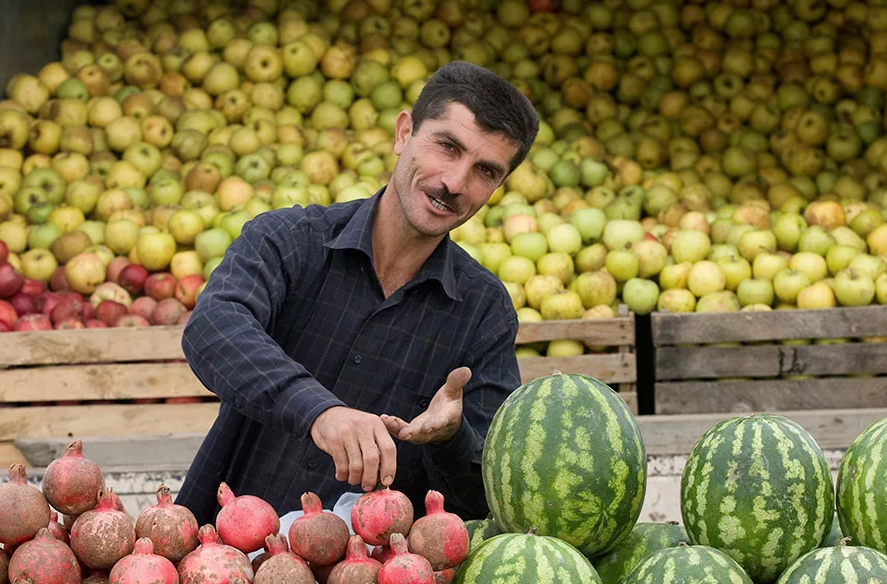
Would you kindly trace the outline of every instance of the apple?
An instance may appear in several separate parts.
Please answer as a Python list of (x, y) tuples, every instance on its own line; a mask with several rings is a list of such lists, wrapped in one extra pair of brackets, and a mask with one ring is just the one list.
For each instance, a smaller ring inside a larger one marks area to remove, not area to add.
[(798, 252), (793, 255), (788, 264), (789, 268), (803, 272), (809, 277), (811, 283), (815, 283), (825, 278), (828, 274), (828, 266), (825, 258), (812, 252)]
[(6, 263), (9, 255), (9, 249), (6, 243), (2, 240), (0, 240), (0, 264)]
[(829, 248), (836, 244), (834, 237), (828, 232), (818, 225), (812, 225), (803, 230), (798, 242), (797, 251), (809, 251), (825, 257)]
[(74, 296), (67, 295), (61, 297), (56, 305), (49, 314), (51, 322), (56, 325), (66, 320), (74, 318), (74, 319), (81, 320), (84, 314), (86, 303), (82, 300)]
[(761, 253), (774, 253), (777, 249), (777, 239), (774, 233), (769, 230), (756, 230), (744, 232), (739, 239), (738, 249), (743, 258), (752, 262), (757, 255)]
[(834, 275), (838, 272), (848, 267), (852, 260), (861, 253), (860, 250), (854, 247), (839, 244), (829, 248), (825, 259), (829, 274)]
[(80, 253), (72, 258), (64, 267), (64, 272), (66, 280), (71, 289), (82, 294), (90, 294), (95, 291), (97, 287), (105, 281), (106, 277), (106, 266), (104, 261), (97, 255), (90, 253)]
[(164, 326), (174, 325), (178, 319), (188, 310), (178, 299), (173, 297), (160, 300), (153, 309), (149, 320), (153, 325)]
[(134, 314), (126, 314), (115, 320), (112, 326), (115, 327), (146, 327), (151, 325), (148, 319), (140, 315)]
[(98, 286), (90, 296), (89, 301), (93, 308), (97, 308), (98, 304), (105, 300), (111, 300), (122, 304), (127, 307), (131, 305), (132, 301), (132, 297), (128, 291), (118, 284), (111, 282), (104, 282)]
[(11, 298), (9, 302), (15, 309), (18, 315), (22, 316), (22, 315), (39, 312), (37, 306), (36, 297), (25, 294), (20, 292)]
[(538, 274), (547, 274), (559, 277), (565, 286), (569, 284), (575, 275), (575, 268), (573, 260), (569, 254), (562, 252), (546, 253), (536, 262), (536, 270)]
[(158, 302), (167, 298), (173, 298), (175, 295), (175, 290), (177, 282), (175, 277), (170, 272), (157, 272), (149, 276), (144, 282), (144, 293)]
[(865, 306), (871, 304), (876, 294), (876, 288), (875, 283), (869, 274), (863, 272), (852, 268), (847, 268), (837, 273), (834, 278), (834, 293), (838, 303), (843, 306)]
[(700, 261), (707, 257), (710, 249), (711, 243), (710, 237), (706, 234), (696, 230), (687, 230), (681, 229), (675, 232), (671, 245), (671, 253), (675, 263), (690, 262), (692, 263)]
[(632, 278), (637, 277), (639, 270), (639, 261), (637, 256), (631, 249), (616, 249), (610, 251), (607, 255), (605, 262), (605, 269), (620, 283), (625, 282)]
[(609, 250), (623, 250), (631, 247), (631, 245), (644, 239), (645, 231), (641, 223), (637, 221), (626, 219), (612, 219), (605, 224), (602, 237), (602, 240)]
[(739, 301), (740, 305), (744, 307), (749, 305), (758, 304), (772, 305), (774, 300), (774, 290), (772, 281), (770, 279), (758, 278), (750, 278), (740, 282), (736, 289), (736, 294)]
[(696, 297), (688, 290), (684, 288), (673, 288), (662, 291), (657, 300), (657, 310), (664, 311), (675, 313), (688, 312), (694, 312), (696, 305)]
[(727, 290), (709, 293), (698, 299), (696, 306), (696, 312), (710, 313), (715, 312), (731, 312), (740, 310), (740, 306), (735, 293)]
[(197, 295), (197, 291), (204, 282), (202, 275), (198, 274), (192, 274), (184, 277), (179, 280), (176, 286), (175, 293), (175, 297), (189, 310), (193, 309), (196, 303)]
[(635, 313), (641, 315), (649, 314), (656, 307), (660, 292), (658, 285), (651, 280), (640, 278), (632, 278), (627, 281), (624, 286), (622, 292), (622, 297), (627, 306)]
[(142, 265), (130, 263), (123, 268), (120, 272), (117, 283), (127, 292), (132, 295), (137, 295), (142, 293), (149, 276), (148, 272)]
[(9, 328), (13, 328), (18, 320), (19, 316), (13, 304), (4, 300), (0, 300), (0, 321), (9, 326)]
[(868, 246), (869, 253), (873, 255), (882, 255), (887, 254), (887, 222), (873, 229), (866, 238), (866, 242)]
[(62, 297), (59, 293), (46, 291), (37, 297), (37, 307), (40, 312), (48, 316), (52, 310)]
[(24, 276), (9, 263), (4, 263), (0, 265), (0, 298), (10, 298), (20, 292), (24, 283)]
[(540, 308), (540, 312), (545, 320), (556, 320), (577, 319), (581, 318), (585, 310), (581, 299), (577, 293), (569, 290), (563, 290), (550, 294), (543, 298)]
[(47, 290), (47, 285), (46, 281), (43, 281), (32, 278), (26, 277), (23, 283), (20, 293), (29, 295), (35, 297), (35, 298)]
[(799, 293), (797, 299), (797, 307), (800, 309), (819, 309), (832, 308), (836, 306), (836, 302), (835, 293), (829, 285), (822, 281), (818, 281), (803, 289)]
[(116, 257), (108, 263), (106, 267), (107, 275), (107, 280), (115, 283), (119, 283), (119, 275), (125, 267), (131, 264), (131, 261), (125, 256), (120, 255)]
[(787, 268), (789, 259), (777, 254), (763, 253), (758, 255), (752, 263), (752, 271), (753, 277), (773, 281), (777, 273)]
[(530, 277), (523, 286), (526, 293), (526, 302), (532, 309), (539, 310), (541, 307), (542, 301), (546, 296), (565, 289), (563, 282), (559, 277), (549, 274), (537, 274)]
[(146, 319), (150, 318), (151, 313), (158, 302), (149, 296), (142, 296), (135, 299), (129, 309), (129, 313), (131, 314), (140, 316)]
[(578, 229), (573, 225), (569, 223), (561, 223), (548, 230), (547, 237), (549, 250), (556, 253), (566, 253), (572, 256), (580, 250), (582, 246), (582, 237)]
[(142, 232), (139, 236), (136, 246), (136, 250), (140, 263), (150, 272), (156, 272), (167, 269), (173, 256), (176, 252), (176, 242), (173, 236), (167, 232)]
[(878, 303), (883, 305), (887, 304), (887, 274), (882, 274), (877, 278), (875, 282), (876, 294), (876, 298)]
[(96, 318), (88, 320), (84, 322), (84, 328), (90, 329), (93, 328), (108, 328), (108, 324)]
[(108, 326), (112, 326), (117, 319), (129, 313), (129, 308), (123, 304), (110, 300), (103, 300), (95, 307), (95, 312), (96, 318)]
[(177, 243), (184, 245), (192, 245), (195, 241), (196, 237), (204, 230), (205, 226), (203, 219), (196, 211), (188, 209), (179, 209), (171, 214), (167, 223), (167, 228), (174, 238)]
[(48, 282), (58, 267), (58, 263), (54, 255), (49, 251), (45, 249), (35, 248), (27, 251), (21, 255), (22, 269), (23, 275), (28, 279), (45, 282)]
[(603, 243), (598, 242), (582, 249), (577, 253), (574, 259), (575, 267), (578, 273), (594, 271), (600, 270), (604, 267), (606, 258), (608, 251), (606, 247)]
[(690, 262), (683, 262), (679, 263), (666, 265), (660, 272), (658, 280), (659, 285), (662, 290), (681, 288), (686, 288), (688, 280), (689, 272), (693, 264)]
[(591, 207), (577, 209), (571, 214), (569, 220), (570, 224), (577, 228), (581, 236), (583, 243), (588, 244), (596, 242), (602, 237), (607, 220), (606, 215), (603, 210)]
[(638, 256), (639, 268), (638, 277), (649, 279), (659, 274), (666, 265), (668, 260), (668, 251), (664, 245), (657, 240), (644, 239), (632, 245), (632, 251)]
[(874, 280), (887, 271), (887, 262), (879, 257), (868, 254), (862, 253), (853, 258), (847, 267), (869, 275)]
[(114, 253), (122, 256), (129, 253), (138, 243), (140, 226), (136, 222), (130, 219), (117, 219), (106, 222), (104, 236), (105, 245), (111, 249)]
[(544, 234), (536, 231), (524, 232), (513, 235), (510, 242), (512, 255), (524, 257), (536, 262), (544, 255), (548, 252), (548, 240)]
[(227, 231), (220, 227), (216, 227), (206, 230), (197, 235), (194, 242), (194, 248), (199, 254), (201, 261), (205, 262), (214, 257), (222, 257), (226, 250), (233, 240), (231, 236)]
[(592, 272), (586, 272), (579, 274), (576, 278), (574, 286), (575, 291), (579, 295), (584, 307), (587, 309), (602, 305), (610, 305), (615, 302), (617, 293), (617, 282), (611, 273), (602, 270)]
[(539, 232), (539, 225), (535, 216), (523, 214), (508, 216), (503, 223), (504, 234), (506, 242), (511, 243), (517, 234), (533, 232)]
[(693, 264), (688, 274), (688, 289), (698, 298), (710, 293), (720, 291), (726, 289), (726, 276), (717, 263), (707, 260), (702, 260)]
[(730, 258), (723, 258), (716, 262), (718, 266), (724, 274), (726, 279), (725, 285), (725, 289), (735, 291), (741, 282), (752, 277), (752, 268), (750, 262), (743, 257), (734, 257)]
[(790, 268), (785, 268), (777, 273), (774, 277), (773, 282), (774, 291), (777, 298), (781, 303), (793, 305), (796, 304), (797, 297), (801, 290), (811, 285), (812, 282), (807, 274)]
[(39, 313), (34, 314), (28, 314), (23, 316), (16, 322), (13, 330), (17, 332), (32, 331), (43, 331), (52, 330), (52, 325), (51, 321), (47, 315)]

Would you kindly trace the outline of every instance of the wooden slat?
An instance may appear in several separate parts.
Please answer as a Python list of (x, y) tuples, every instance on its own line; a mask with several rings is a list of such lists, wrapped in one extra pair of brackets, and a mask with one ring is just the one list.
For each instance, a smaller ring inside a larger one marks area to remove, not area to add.
[[(726, 413), (708, 414), (659, 415), (641, 416), (637, 418), (648, 454), (658, 455), (669, 454), (687, 454), (706, 431), (719, 422), (737, 415)], [(798, 423), (809, 432), (823, 449), (846, 449), (862, 431), (873, 423), (887, 417), (887, 408), (873, 409), (861, 409), (789, 411), (779, 413)]]
[(0, 335), (0, 366), (4, 366), (91, 363), (103, 363), (160, 360), (182, 360), (184, 356), (181, 346), (182, 326), (154, 326), (150, 327), (130, 327), (95, 329), (60, 330), (33, 332), (17, 332)]
[(628, 406), (630, 411), (635, 415), (638, 415), (638, 399), (636, 391), (618, 391), (619, 395), (621, 396)]
[(100, 400), (154, 398), (193, 396), (202, 397), (212, 395), (193, 374), (187, 363), (135, 363), (131, 364), (55, 366), (4, 370), (0, 371), (0, 402), (33, 402), (63, 400)]
[(884, 335), (887, 330), (887, 306), (867, 306), (863, 307), (844, 307), (825, 310), (780, 310), (757, 312), (708, 313), (668, 313), (656, 312), (651, 315), (653, 343), (656, 347), (679, 344), (739, 341), (779, 340), (799, 338), (854, 338)]
[(9, 467), (13, 464), (18, 463), (24, 464), (28, 467), (28, 459), (18, 447), (11, 441), (2, 441), (0, 444), (0, 470), (8, 471)]
[(520, 344), (561, 339), (570, 339), (583, 340), (591, 343), (610, 346), (629, 345), (635, 345), (635, 331), (633, 319), (629, 317), (619, 317), (610, 319), (582, 319), (521, 323), (516, 340), (516, 344)]
[(58, 406), (7, 408), (0, 409), (0, 441), (39, 437), (119, 436), (126, 435), (207, 432), (217, 416), (219, 405), (215, 403), (196, 404), (116, 405)]
[[(138, 466), (155, 470), (184, 469), (188, 468), (205, 437), (206, 433), (189, 433), (187, 434), (156, 435), (98, 436), (79, 436), (83, 443), (84, 455), (104, 469), (109, 468), (122, 468)], [(63, 455), (72, 439), (67, 438), (32, 438), (15, 440), (14, 444), (20, 451), (31, 467), (46, 467), (49, 463)]]
[(846, 343), (829, 345), (789, 345), (744, 346), (731, 348), (709, 347), (663, 347), (656, 350), (656, 380), (704, 379), (739, 376), (748, 377), (776, 377), (801, 374), (814, 375), (887, 374), (887, 343)]
[(829, 378), (794, 380), (679, 382), (656, 383), (655, 389), (657, 414), (770, 411), (799, 410), (809, 409), (880, 408), (887, 407), (887, 378)]
[(636, 356), (632, 353), (614, 353), (610, 354), (588, 354), (565, 357), (527, 357), (518, 359), (522, 383), (540, 377), (550, 375), (557, 371), (564, 373), (580, 373), (594, 377), (609, 384), (636, 381)]

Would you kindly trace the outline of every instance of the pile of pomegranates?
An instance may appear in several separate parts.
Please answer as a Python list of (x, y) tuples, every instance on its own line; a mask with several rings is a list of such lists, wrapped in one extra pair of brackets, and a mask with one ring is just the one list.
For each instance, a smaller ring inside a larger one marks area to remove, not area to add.
[[(221, 509), (214, 523), (199, 527), (193, 514), (187, 508), (173, 503), (169, 487), (159, 485), (156, 504), (147, 508), (134, 520), (127, 514), (119, 497), (106, 485), (100, 466), (84, 456), (82, 441), (72, 440), (65, 454), (48, 465), (39, 488), (28, 481), (23, 464), (10, 467), (10, 480), (0, 486), (0, 584), (27, 582), (35, 584), (303, 584), (441, 584), (453, 581), (456, 569), (468, 553), (468, 533), (461, 518), (444, 510), (444, 495), (432, 490), (425, 497), (426, 515), (416, 520), (410, 500), (401, 492), (384, 487), (361, 496), (351, 511), (352, 534), (343, 518), (323, 510), (321, 500), (310, 491), (301, 497), (303, 516), (294, 521), (287, 533), (281, 533), (278, 513), (264, 499), (248, 494), (235, 494), (225, 482), (219, 485), (218, 498)], [(250, 562), (248, 554), (263, 551)]]

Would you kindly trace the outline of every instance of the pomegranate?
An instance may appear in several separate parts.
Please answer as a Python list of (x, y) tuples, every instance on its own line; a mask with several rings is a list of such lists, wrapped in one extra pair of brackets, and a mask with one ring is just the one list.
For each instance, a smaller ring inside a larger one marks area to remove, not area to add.
[(290, 550), (286, 538), (283, 534), (267, 535), (265, 546), (270, 556), (255, 573), (255, 584), (314, 584), (314, 575), (306, 562)]
[(288, 531), (290, 544), (295, 553), (309, 562), (319, 565), (332, 565), (344, 557), (350, 534), (348, 527), (344, 520), (333, 513), (323, 511), (321, 501), (315, 493), (307, 492), (302, 495), (300, 499), (304, 515), (296, 519)]
[(218, 534), (212, 525), (208, 524), (200, 528), (198, 537), (200, 542), (198, 547), (183, 558), (178, 564), (178, 573), (181, 584), (233, 584), (235, 578), (241, 578), (248, 582), (252, 581), (254, 573), (250, 560), (244, 553), (231, 546), (219, 542)]
[(179, 584), (179, 578), (174, 564), (164, 557), (154, 553), (154, 547), (152, 541), (148, 538), (140, 538), (135, 543), (133, 553), (119, 560), (112, 568), (109, 577), (109, 584)]
[(8, 576), (11, 582), (21, 579), (29, 579), (35, 583), (44, 584), (81, 584), (81, 569), (76, 557), (69, 547), (57, 540), (47, 528), (41, 528), (32, 540), (24, 543), (15, 550), (9, 562)]
[(365, 542), (359, 535), (355, 535), (350, 538), (345, 559), (337, 564), (330, 573), (327, 582), (331, 584), (351, 584), (359, 582), (377, 582), (378, 573), (382, 566), (380, 562), (368, 556)]
[(280, 528), (279, 518), (270, 504), (258, 497), (251, 495), (235, 496), (226, 483), (222, 482), (218, 490), (217, 499), (222, 508), (219, 512), (216, 521), (219, 536), (224, 543), (236, 548), (246, 554), (262, 549), (266, 537), (278, 533)]
[(8, 574), (9, 556), (5, 550), (0, 549), (0, 584), (8, 584)]
[(58, 522), (58, 513), (52, 510), (50, 521), (47, 527), (56, 539), (68, 545), (70, 542), (68, 533), (62, 524)]
[(179, 561), (199, 545), (197, 519), (187, 507), (173, 504), (170, 489), (163, 484), (157, 490), (157, 504), (149, 507), (140, 513), (137, 519), (135, 529), (137, 538), (150, 538), (154, 547), (154, 553), (164, 557), (175, 563)]
[(390, 536), (396, 532), (407, 537), (413, 522), (414, 512), (412, 504), (408, 498), (401, 492), (386, 487), (363, 495), (356, 501), (351, 511), (351, 521), (354, 532), (362, 537), (367, 544), (374, 545), (387, 544)]
[(266, 546), (266, 550), (253, 558), (251, 564), (253, 568), (254, 572), (258, 571), (259, 567), (272, 556), (269, 553)]
[(393, 533), (390, 538), (390, 544), (392, 551), (392, 557), (382, 565), (378, 575), (379, 584), (434, 584), (434, 571), (429, 561), (424, 557), (409, 552), (406, 540), (401, 533)]
[(94, 508), (79, 515), (70, 530), (71, 547), (78, 558), (88, 567), (95, 570), (109, 570), (122, 558), (133, 552), (135, 540), (135, 529), (132, 520), (122, 511), (117, 508), (118, 499), (111, 488), (107, 487), (98, 492), (98, 502)]
[(382, 563), (386, 561), (390, 558), (392, 554), (390, 546), (384, 545), (379, 545), (374, 547), (371, 553), (371, 557)]
[(425, 498), (426, 515), (415, 521), (410, 531), (408, 545), (409, 550), (413, 553), (421, 555), (428, 559), (435, 571), (439, 571), (455, 567), (464, 560), (467, 555), (469, 547), (469, 539), (467, 530), (460, 516), (444, 511), (444, 495), (437, 491), (429, 490)]
[(93, 508), (96, 503), (96, 493), (104, 487), (104, 480), (101, 468), (94, 461), (84, 458), (82, 448), (82, 440), (76, 439), (68, 445), (64, 455), (52, 461), (47, 467), (42, 482), (42, 490), (49, 503), (61, 513), (71, 515), (78, 515)]
[(434, 572), (434, 584), (452, 584), (455, 578), (456, 572), (456, 568), (450, 568), (445, 570)]
[(93, 571), (88, 578), (84, 579), (81, 584), (109, 584), (108, 572), (104, 571)]
[(9, 482), (0, 486), (0, 540), (8, 550), (9, 545), (17, 545), (32, 539), (39, 530), (48, 526), (50, 519), (50, 507), (43, 495), (38, 488), (27, 483), (27, 478), (24, 465), (16, 463), (10, 467), (9, 476)]

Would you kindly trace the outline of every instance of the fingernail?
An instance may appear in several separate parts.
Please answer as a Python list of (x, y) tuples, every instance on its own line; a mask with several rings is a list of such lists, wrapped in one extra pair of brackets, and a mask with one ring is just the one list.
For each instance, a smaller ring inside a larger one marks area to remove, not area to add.
[(385, 476), (382, 480), (383, 485), (387, 486), (386, 487), (391, 485), (394, 479), (390, 476)]

